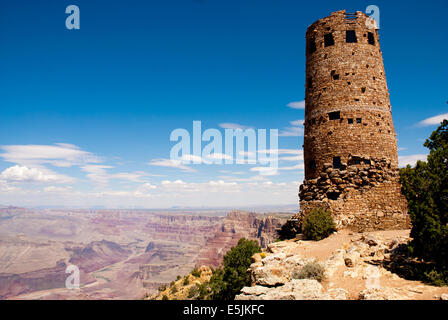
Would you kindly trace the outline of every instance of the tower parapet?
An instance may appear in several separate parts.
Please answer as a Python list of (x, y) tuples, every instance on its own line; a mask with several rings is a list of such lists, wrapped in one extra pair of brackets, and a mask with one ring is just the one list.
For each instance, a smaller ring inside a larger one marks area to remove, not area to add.
[(339, 227), (348, 226), (358, 230), (405, 228), (409, 226), (406, 201), (400, 191), (396, 137), (379, 39), (378, 31), (373, 20), (360, 11), (350, 15), (344, 11), (333, 12), (330, 16), (314, 22), (306, 31), (306, 74), (304, 151), (305, 179), (300, 189), (301, 216), (315, 206), (325, 206), (331, 210)]

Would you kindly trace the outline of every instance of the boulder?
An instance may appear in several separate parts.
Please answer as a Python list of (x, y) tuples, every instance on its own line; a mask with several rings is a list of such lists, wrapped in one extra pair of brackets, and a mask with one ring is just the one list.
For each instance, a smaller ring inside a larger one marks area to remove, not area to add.
[(360, 258), (360, 253), (357, 251), (353, 250), (349, 252), (347, 252), (344, 256), (344, 262), (346, 266), (351, 268), (353, 267), (359, 262)]
[(272, 286), (276, 286), (285, 284), (289, 279), (289, 274), (285, 268), (279, 265), (269, 265), (265, 266), (252, 269), (253, 273), (252, 275), (256, 285)]
[(361, 239), (362, 241), (370, 246), (374, 246), (378, 245), (379, 242), (374, 236), (370, 235), (364, 235)]

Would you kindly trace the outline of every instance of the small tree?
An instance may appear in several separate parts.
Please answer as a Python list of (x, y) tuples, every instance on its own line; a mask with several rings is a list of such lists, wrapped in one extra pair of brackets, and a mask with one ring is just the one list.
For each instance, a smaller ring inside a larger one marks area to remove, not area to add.
[(437, 271), (427, 273), (429, 280), (436, 278), (434, 274), (441, 272), (447, 283), (448, 277), (448, 121), (444, 120), (436, 131), (435, 130), (423, 145), (431, 150), (426, 162), (422, 161), (418, 161), (415, 167), (408, 166), (400, 170), (400, 181), (402, 185), (402, 192), (406, 197), (408, 201), (408, 207), (412, 225), (411, 236), (412, 240), (409, 245), (410, 251), (414, 256), (434, 264)]
[(308, 239), (315, 240), (320, 240), (328, 237), (331, 233), (335, 231), (335, 224), (333, 219), (329, 210), (319, 208), (315, 208), (310, 211), (305, 217), (302, 228), (304, 234)]
[(295, 238), (297, 234), (301, 232), (301, 230), (298, 221), (291, 219), (285, 222), (279, 231), (277, 231), (279, 238), (279, 240), (286, 240)]
[(256, 253), (261, 252), (261, 248), (256, 241), (241, 238), (236, 246), (231, 248), (226, 254), (223, 259), (223, 267), (214, 271), (210, 281), (210, 285), (212, 292), (212, 299), (217, 300), (233, 300), (236, 294), (238, 294), (243, 287), (251, 285), (250, 275), (247, 270), (251, 264), (251, 257)]

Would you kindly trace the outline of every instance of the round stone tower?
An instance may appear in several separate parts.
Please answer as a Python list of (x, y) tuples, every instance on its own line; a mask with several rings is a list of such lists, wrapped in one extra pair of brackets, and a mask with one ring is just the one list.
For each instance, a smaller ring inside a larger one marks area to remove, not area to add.
[(401, 193), (398, 178), (398, 163), (396, 139), (378, 32), (374, 21), (361, 11), (351, 15), (344, 11), (333, 12), (330, 16), (314, 22), (306, 31), (306, 72), (304, 156), (305, 168), (305, 180), (300, 189), (301, 217), (313, 207), (325, 207), (330, 209), (339, 227), (346, 226), (359, 230), (370, 230), (400, 228), (407, 228), (409, 224), (406, 201)]

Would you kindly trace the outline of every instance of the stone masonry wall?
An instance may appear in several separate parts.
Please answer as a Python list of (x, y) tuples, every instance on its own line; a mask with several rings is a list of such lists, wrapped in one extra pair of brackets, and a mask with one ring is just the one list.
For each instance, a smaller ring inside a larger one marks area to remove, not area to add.
[(398, 179), (398, 160), (395, 129), (393, 125), (390, 101), (379, 43), (379, 36), (372, 20), (363, 13), (349, 14), (344, 11), (338, 11), (312, 24), (307, 30), (305, 116), (304, 154), (305, 168), (305, 180), (299, 193), (301, 206), (299, 217), (304, 215), (310, 208), (322, 205), (329, 206), (339, 225), (359, 229), (407, 228), (410, 224), (406, 212), (406, 202), (400, 191)]

